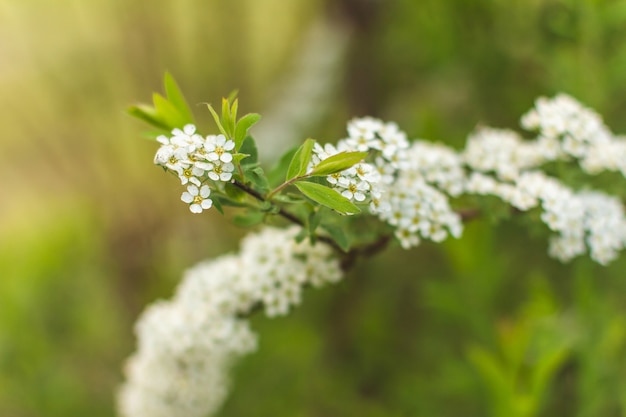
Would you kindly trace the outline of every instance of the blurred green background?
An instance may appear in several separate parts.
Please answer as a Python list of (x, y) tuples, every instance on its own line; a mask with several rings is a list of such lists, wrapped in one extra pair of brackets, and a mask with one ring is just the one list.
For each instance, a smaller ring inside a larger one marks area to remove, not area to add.
[[(255, 134), (265, 160), (308, 136), (330, 141), (343, 137), (348, 118), (367, 114), (398, 122), (411, 136), (441, 141), (458, 148), (477, 123), (514, 128), (537, 96), (565, 91), (600, 112), (614, 132), (626, 132), (626, 0), (220, 0), (134, 1), (112, 0), (0, 0), (0, 231), (0, 417), (112, 416), (124, 358), (134, 350), (133, 322), (147, 303), (170, 296), (184, 269), (197, 261), (234, 249), (244, 232), (228, 225), (215, 211), (195, 217), (179, 201), (180, 185), (151, 164), (156, 145), (142, 137), (145, 126), (124, 114), (129, 103), (148, 101), (167, 70), (175, 76), (191, 103), (214, 102), (238, 87), (242, 110), (264, 114)], [(510, 221), (495, 227), (486, 219), (469, 224), (462, 239), (441, 245), (425, 244), (407, 253), (394, 247), (378, 258), (361, 262), (339, 286), (307, 293), (304, 304), (287, 318), (270, 320), (257, 315), (252, 322), (261, 335), (260, 352), (245, 359), (235, 371), (233, 390), (220, 416), (578, 416), (626, 416), (626, 263), (624, 257), (604, 269), (583, 258), (564, 266), (546, 256), (546, 234), (530, 232), (521, 222)], [(211, 124), (204, 106), (195, 106), (197, 118), (206, 130)]]

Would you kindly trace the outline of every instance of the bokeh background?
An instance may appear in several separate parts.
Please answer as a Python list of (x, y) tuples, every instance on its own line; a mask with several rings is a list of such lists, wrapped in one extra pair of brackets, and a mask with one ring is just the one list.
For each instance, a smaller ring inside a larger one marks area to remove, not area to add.
[[(626, 0), (155, 0), (0, 0), (0, 417), (114, 416), (114, 391), (122, 381), (121, 364), (134, 348), (133, 322), (149, 302), (170, 296), (184, 269), (197, 261), (236, 249), (242, 232), (213, 211), (196, 217), (179, 201), (180, 185), (151, 164), (156, 145), (142, 136), (147, 127), (125, 115), (128, 104), (150, 100), (151, 91), (160, 91), (164, 71), (170, 71), (180, 83), (205, 131), (212, 125), (203, 102), (214, 102), (238, 88), (242, 109), (265, 115), (254, 132), (266, 163), (306, 136), (334, 142), (345, 134), (345, 122), (353, 116), (370, 115), (398, 122), (411, 136), (441, 141), (459, 149), (477, 124), (517, 128), (519, 116), (540, 96), (565, 91), (599, 111), (613, 131), (626, 132)], [(305, 303), (289, 317), (273, 320), (254, 316), (253, 325), (261, 334), (260, 351), (244, 360), (235, 370), (233, 391), (220, 416), (577, 416), (626, 416), (626, 256), (604, 269), (583, 258), (564, 266), (546, 256), (546, 234), (514, 219), (495, 226), (487, 218), (470, 222), (462, 239), (441, 245), (425, 244), (407, 253), (394, 247), (375, 259), (362, 261), (339, 286), (305, 294)]]

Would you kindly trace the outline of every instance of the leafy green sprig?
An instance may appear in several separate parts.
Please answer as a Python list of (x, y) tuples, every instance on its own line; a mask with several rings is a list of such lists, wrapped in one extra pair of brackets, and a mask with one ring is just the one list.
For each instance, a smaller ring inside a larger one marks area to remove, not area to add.
[[(350, 254), (346, 259), (351, 259), (358, 254), (370, 253), (368, 248), (386, 246), (389, 240), (389, 233), (385, 230), (369, 232), (367, 244), (351, 249), (358, 232), (350, 230), (351, 216), (362, 212), (359, 207), (335, 190), (327, 186), (323, 178), (350, 168), (367, 157), (367, 152), (342, 152), (325, 159), (313, 167), (311, 163), (315, 139), (308, 139), (298, 148), (286, 152), (275, 167), (267, 173), (259, 164), (257, 145), (249, 131), (261, 118), (260, 114), (250, 113), (238, 118), (239, 103), (235, 92), (221, 101), (221, 115), (211, 104), (206, 104), (220, 133), (235, 144), (232, 162), (236, 168), (231, 181), (211, 184), (211, 198), (216, 209), (223, 214), (225, 206), (243, 209), (232, 221), (239, 226), (250, 227), (270, 220), (273, 216), (278, 216), (292, 223), (302, 226), (302, 232), (297, 239), (309, 238), (313, 241), (319, 240), (341, 253)], [(129, 113), (158, 129), (159, 134), (182, 128), (188, 124), (195, 124), (195, 120), (188, 104), (176, 82), (170, 74), (166, 73), (164, 78), (165, 96), (154, 92), (152, 105), (141, 104), (130, 107)], [(318, 234), (320, 227), (324, 232)]]

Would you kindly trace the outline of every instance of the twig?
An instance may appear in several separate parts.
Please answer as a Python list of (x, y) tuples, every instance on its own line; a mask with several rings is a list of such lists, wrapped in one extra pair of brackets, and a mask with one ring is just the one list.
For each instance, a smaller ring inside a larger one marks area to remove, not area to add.
[[(236, 180), (231, 180), (232, 184), (253, 197), (259, 201), (264, 202), (268, 202), (267, 198), (252, 188)], [(275, 205), (278, 210), (278, 214), (289, 221), (302, 227), (306, 227), (305, 226), (304, 222), (292, 213), (279, 206)], [(316, 236), (316, 239), (330, 246), (339, 253), (345, 253), (334, 240), (329, 237), (325, 236)]]

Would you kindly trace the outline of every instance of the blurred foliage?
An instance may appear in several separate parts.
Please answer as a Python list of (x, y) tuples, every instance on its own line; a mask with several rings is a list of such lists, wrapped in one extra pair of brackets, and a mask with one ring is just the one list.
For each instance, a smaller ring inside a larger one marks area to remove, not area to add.
[[(0, 415), (8, 417), (114, 415), (113, 397), (124, 358), (133, 350), (132, 323), (147, 302), (170, 295), (185, 266), (234, 248), (243, 232), (223, 222), (217, 212), (192, 217), (179, 201), (179, 184), (152, 166), (154, 143), (140, 139), (142, 127), (123, 112), (130, 103), (149, 100), (149, 91), (159, 90), (163, 73), (168, 69), (181, 84), (199, 124), (208, 128), (213, 120), (198, 102), (213, 102), (238, 87), (244, 112), (265, 112), (277, 99), (274, 88), (288, 73), (310, 25), (321, 19), (350, 32), (350, 42), (332, 102), (316, 104), (331, 109), (295, 142), (309, 136), (333, 141), (342, 136), (347, 118), (367, 114), (397, 121), (410, 135), (440, 140), (459, 148), (477, 123), (514, 128), (535, 97), (565, 91), (598, 110), (616, 132), (626, 131), (626, 0), (331, 0), (89, 1), (0, 0), (0, 121), (3, 131), (0, 147), (0, 323)], [(529, 232), (523, 223), (511, 218), (496, 226), (486, 218), (470, 223), (462, 239), (437, 246), (426, 244), (408, 253), (394, 247), (378, 258), (358, 265), (340, 286), (307, 293), (305, 304), (286, 319), (253, 318), (261, 337), (260, 352), (245, 359), (234, 374), (233, 390), (221, 416), (578, 416), (626, 416), (626, 258), (604, 269), (583, 258), (565, 266), (547, 257), (545, 234)]]

